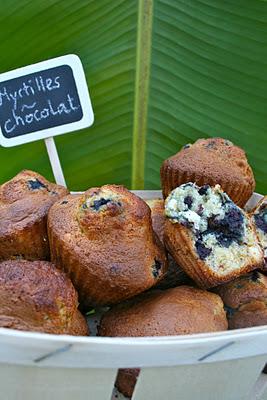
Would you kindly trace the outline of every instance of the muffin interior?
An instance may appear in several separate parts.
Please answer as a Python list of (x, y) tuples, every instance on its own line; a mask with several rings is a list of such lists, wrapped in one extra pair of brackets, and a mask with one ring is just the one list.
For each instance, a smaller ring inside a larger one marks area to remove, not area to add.
[(189, 229), (189, 233), (194, 243), (194, 249), (200, 259), (205, 261), (206, 264), (219, 275), (223, 275), (243, 266), (250, 257), (260, 257), (260, 251), (259, 247), (255, 241), (255, 235), (250, 222), (244, 211), (233, 203), (226, 193), (222, 191), (219, 185), (212, 187), (206, 185), (199, 187), (193, 183), (187, 183), (173, 190), (166, 200), (165, 205), (165, 215), (170, 219), (172, 223), (179, 223)]
[(122, 206), (122, 204), (119, 196), (111, 191), (107, 190), (99, 190), (98, 192), (92, 193), (88, 198), (87, 196), (85, 200), (82, 204), (82, 209), (89, 209), (90, 211), (97, 212), (101, 212), (106, 211), (106, 210), (115, 206), (120, 207)]

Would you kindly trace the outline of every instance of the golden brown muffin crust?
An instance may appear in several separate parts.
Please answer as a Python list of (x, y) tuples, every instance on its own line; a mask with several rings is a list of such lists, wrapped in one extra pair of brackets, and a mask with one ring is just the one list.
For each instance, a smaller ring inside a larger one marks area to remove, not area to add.
[(253, 271), (253, 272), (247, 275), (241, 277), (224, 285), (218, 286), (215, 291), (221, 296), (225, 304), (232, 308), (239, 308), (242, 304), (247, 303), (253, 300), (267, 300), (267, 277), (257, 271)]
[(59, 264), (70, 276), (79, 293), (80, 299), (84, 306), (112, 304), (128, 298), (145, 290), (156, 284), (163, 274), (166, 268), (166, 257), (163, 248), (158, 244), (152, 228), (150, 209), (144, 201), (121, 186), (113, 185), (106, 185), (102, 187), (90, 189), (80, 196), (68, 196), (56, 203), (49, 211), (48, 226), (52, 260)]
[(66, 188), (49, 182), (42, 176), (34, 172), (25, 170), (21, 172), (12, 179), (0, 186), (0, 260), (21, 258), (25, 258), (31, 260), (49, 258), (49, 248), (46, 224), (48, 211), (52, 204), (69, 191)]
[(227, 284), (218, 287), (213, 290), (220, 295), (225, 305), (230, 329), (235, 329), (263, 325), (267, 324), (267, 277), (257, 271), (253, 271), (253, 273), (243, 276)]
[[(181, 286), (163, 291), (157, 290), (146, 293), (111, 308), (102, 318), (98, 332), (100, 336), (117, 337), (163, 336), (188, 334), (206, 332), (218, 331), (227, 329), (227, 321), (225, 312), (220, 297), (211, 293), (187, 286)], [(129, 398), (132, 395), (139, 371), (138, 369), (120, 369), (115, 384), (119, 391)]]
[(223, 189), (237, 205), (243, 207), (251, 196), (255, 188), (255, 181), (252, 169), (249, 165), (244, 150), (237, 146), (233, 145), (230, 141), (220, 138), (211, 138), (207, 139), (199, 139), (194, 144), (185, 146), (176, 154), (164, 161), (161, 167), (161, 181), (164, 199), (173, 189), (184, 183), (191, 182), (195, 182), (200, 186), (207, 184), (213, 186), (219, 183)]
[(74, 330), (77, 332), (88, 332), (84, 318), (77, 309), (78, 305), (77, 294), (71, 282), (64, 273), (59, 270), (51, 263), (44, 261), (36, 261), (32, 262), (24, 260), (14, 260), (0, 262), (0, 326), (14, 329), (61, 334), (67, 334)]
[(149, 199), (151, 200), (146, 200), (146, 202), (150, 208), (151, 210), (151, 214), (153, 229), (164, 246), (164, 226), (165, 222), (164, 207), (164, 200), (160, 199)]
[(115, 306), (103, 316), (99, 329), (99, 335), (114, 337), (120, 336), (125, 337), (154, 336), (177, 335), (217, 331), (227, 329), (227, 322), (226, 317), (220, 297), (211, 293), (187, 286), (181, 286), (163, 291), (157, 290), (142, 295)]

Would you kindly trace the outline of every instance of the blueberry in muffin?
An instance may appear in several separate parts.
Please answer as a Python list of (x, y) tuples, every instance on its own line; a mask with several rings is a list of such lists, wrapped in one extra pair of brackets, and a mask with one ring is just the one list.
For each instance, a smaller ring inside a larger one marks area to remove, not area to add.
[(167, 218), (165, 225), (165, 244), (175, 260), (198, 285), (205, 288), (212, 287), (232, 279), (262, 266), (264, 261), (262, 249), (259, 244), (255, 230), (249, 217), (243, 210), (233, 203), (227, 194), (222, 191), (219, 185), (212, 187), (205, 185), (200, 187), (193, 183), (188, 183), (182, 185), (171, 192), (165, 202), (165, 214)]

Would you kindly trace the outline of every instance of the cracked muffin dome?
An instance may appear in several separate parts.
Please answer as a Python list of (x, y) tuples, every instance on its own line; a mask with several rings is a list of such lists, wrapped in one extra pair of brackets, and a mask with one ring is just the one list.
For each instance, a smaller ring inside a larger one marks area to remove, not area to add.
[(0, 186), (0, 260), (24, 258), (30, 260), (46, 260), (50, 257), (47, 230), (47, 217), (48, 211), (52, 204), (60, 198), (68, 193), (67, 189), (61, 186), (51, 183), (40, 175), (34, 172), (25, 170), (21, 172), (12, 179)]
[(212, 287), (231, 280), (254, 269), (261, 267), (264, 261), (262, 248), (260, 247), (254, 227), (248, 215), (231, 201), (227, 194), (222, 191), (219, 185), (212, 187), (205, 185), (200, 187), (192, 183), (182, 185), (171, 192), (165, 202), (165, 211), (166, 219), (164, 237), (167, 248), (181, 268), (201, 287), (206, 288)]
[(218, 287), (213, 290), (220, 295), (224, 303), (230, 329), (236, 329), (263, 325), (267, 325), (267, 277), (257, 271), (253, 271), (253, 272), (239, 278), (227, 284)]
[(194, 182), (200, 186), (207, 184), (214, 186), (219, 183), (221, 187), (238, 206), (243, 207), (252, 195), (255, 188), (255, 181), (252, 169), (249, 165), (244, 151), (229, 141), (221, 138), (210, 138), (208, 139), (199, 139), (193, 144), (187, 144), (176, 154), (164, 161), (161, 167), (161, 183), (164, 199), (168, 196), (171, 191), (182, 184), (189, 182)]
[[(155, 288), (164, 289), (177, 286), (182, 284), (189, 283), (190, 279), (180, 267), (176, 263), (171, 255), (167, 253), (168, 264), (168, 268), (163, 277), (160, 281)], [(145, 201), (149, 206), (151, 210), (152, 225), (154, 230), (161, 242), (164, 247), (164, 228), (165, 224), (164, 205), (164, 200), (160, 199), (150, 199)]]
[(267, 259), (267, 196), (265, 196), (258, 204), (252, 212), (251, 216), (261, 245), (264, 251), (265, 263), (265, 267), (266, 269)]
[(88, 335), (88, 329), (86, 321), (78, 309), (78, 296), (71, 282), (64, 273), (56, 268), (51, 262), (44, 261), (9, 260), (0, 263), (0, 327), (29, 331), (41, 332), (57, 334)]
[[(163, 291), (157, 290), (146, 293), (111, 308), (102, 318), (98, 332), (99, 336), (112, 337), (132, 337), (155, 336), (184, 335), (196, 333), (221, 331), (227, 329), (227, 321), (221, 298), (215, 294), (195, 288), (187, 286), (179, 286), (179, 287), (168, 289)], [(121, 392), (128, 397), (131, 396), (138, 373), (138, 370), (121, 369), (118, 374), (116, 385)]]
[(80, 300), (83, 306), (98, 306), (114, 304), (144, 291), (155, 285), (162, 277), (166, 268), (166, 258), (164, 250), (153, 231), (152, 226), (150, 209), (144, 201), (121, 186), (111, 185), (106, 185), (99, 188), (91, 188), (81, 195), (68, 196), (54, 204), (49, 213), (48, 220), (48, 227), (52, 260), (67, 272), (78, 291)]

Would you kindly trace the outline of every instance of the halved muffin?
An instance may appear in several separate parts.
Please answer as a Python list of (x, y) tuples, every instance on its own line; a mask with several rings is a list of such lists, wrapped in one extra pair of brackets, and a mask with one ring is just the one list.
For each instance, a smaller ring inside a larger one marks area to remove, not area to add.
[(69, 278), (53, 264), (45, 261), (8, 260), (0, 263), (0, 326), (2, 327), (28, 331), (43, 332), (57, 334), (86, 335), (89, 333), (86, 321), (78, 309), (78, 296)]
[(261, 267), (264, 261), (263, 251), (258, 242), (257, 236), (251, 220), (244, 211), (233, 203), (226, 193), (222, 191), (219, 185), (212, 187), (207, 185), (200, 187), (193, 183), (188, 183), (182, 185), (171, 192), (165, 202), (165, 214), (167, 218), (165, 225), (165, 242), (168, 250), (181, 267), (200, 287), (208, 288), (231, 280), (254, 269)]
[(81, 195), (68, 196), (56, 203), (50, 210), (48, 218), (48, 227), (52, 260), (68, 273), (79, 294), (80, 302), (86, 307), (108, 305), (116, 303), (140, 293), (154, 286), (162, 277), (167, 267), (165, 252), (153, 231), (152, 226), (150, 209), (145, 202), (122, 186), (106, 185), (102, 187), (90, 189)]
[(69, 193), (67, 189), (63, 187), (50, 182), (36, 172), (26, 170), (21, 172), (12, 179), (0, 186), (0, 260), (13, 259), (42, 260), (46, 260), (50, 258), (47, 230), (47, 216), (49, 208), (60, 198)]
[[(113, 307), (103, 316), (99, 328), (99, 336), (114, 337), (131, 337), (154, 336), (185, 335), (195, 333), (220, 331), (227, 329), (227, 323), (226, 314), (223, 308), (223, 303), (220, 297), (212, 293), (188, 286), (180, 286), (175, 288), (169, 289), (163, 291), (159, 290), (151, 291)], [(117, 380), (115, 384), (122, 393), (128, 397), (132, 395), (139, 369), (123, 369), (118, 372)]]
[(220, 295), (224, 303), (227, 314), (228, 321), (230, 329), (236, 329), (255, 326), (267, 325), (267, 277), (257, 271), (254, 271), (246, 275), (238, 278), (226, 284), (221, 285), (214, 289), (215, 292)]
[(222, 188), (237, 205), (243, 207), (252, 195), (255, 187), (255, 181), (252, 169), (248, 163), (244, 150), (229, 141), (222, 138), (209, 138), (207, 139), (198, 139), (195, 143), (186, 145), (176, 154), (164, 161), (161, 167), (161, 182), (164, 199), (168, 196), (171, 191), (182, 184), (189, 182), (194, 182), (200, 186), (207, 184), (213, 186), (219, 183)]

